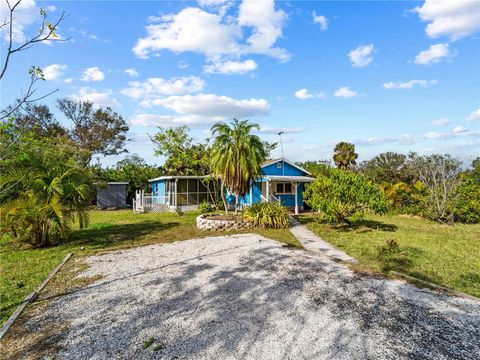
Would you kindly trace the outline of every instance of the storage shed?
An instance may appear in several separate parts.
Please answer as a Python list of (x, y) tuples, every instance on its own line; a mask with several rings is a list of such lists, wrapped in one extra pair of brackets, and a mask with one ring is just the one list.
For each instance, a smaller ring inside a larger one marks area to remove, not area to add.
[(128, 182), (108, 182), (106, 187), (102, 186), (97, 186), (97, 192), (96, 203), (97, 207), (102, 209), (112, 207), (119, 207), (123, 208), (127, 206), (127, 192)]

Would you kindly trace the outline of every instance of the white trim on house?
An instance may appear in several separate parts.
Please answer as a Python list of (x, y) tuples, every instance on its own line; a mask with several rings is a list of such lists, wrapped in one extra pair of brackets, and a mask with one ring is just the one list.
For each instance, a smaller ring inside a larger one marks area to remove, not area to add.
[(290, 165), (294, 167), (308, 175), (312, 175), (312, 174), (303, 168), (288, 160), (284, 158), (281, 158), (273, 160), (261, 166), (261, 168), (264, 168), (277, 163), (281, 161)]
[(205, 175), (201, 176), (191, 175), (193, 176), (163, 176), (155, 178), (148, 180), (150, 182), (163, 180), (174, 179), (202, 179), (210, 177), (209, 175)]
[(314, 178), (305, 176), (291, 176), (271, 175), (266, 175), (262, 176), (262, 179), (266, 179), (267, 181), (286, 182), (314, 182), (315, 180)]

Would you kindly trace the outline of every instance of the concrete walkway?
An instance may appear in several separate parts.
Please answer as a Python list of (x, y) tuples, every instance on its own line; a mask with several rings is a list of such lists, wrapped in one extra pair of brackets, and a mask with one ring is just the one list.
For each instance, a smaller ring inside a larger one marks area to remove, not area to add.
[(356, 259), (348, 255), (344, 252), (336, 248), (332, 245), (322, 239), (292, 217), (291, 219), (292, 223), (290, 230), (295, 237), (299, 240), (306, 249), (311, 251), (318, 252), (337, 261), (348, 262), (357, 262)]

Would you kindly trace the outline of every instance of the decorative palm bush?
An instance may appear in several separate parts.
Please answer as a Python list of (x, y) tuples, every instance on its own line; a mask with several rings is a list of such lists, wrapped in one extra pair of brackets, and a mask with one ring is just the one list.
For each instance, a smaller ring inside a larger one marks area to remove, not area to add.
[(267, 228), (288, 228), (290, 220), (289, 218), (289, 214), (286, 208), (277, 202), (267, 202), (253, 205), (245, 209), (243, 215), (245, 219), (252, 222), (256, 226)]

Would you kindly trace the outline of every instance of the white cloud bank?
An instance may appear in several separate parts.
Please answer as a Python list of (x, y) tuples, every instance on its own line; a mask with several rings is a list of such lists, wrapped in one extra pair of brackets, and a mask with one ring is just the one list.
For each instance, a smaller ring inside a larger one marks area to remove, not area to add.
[[(20, 2), (20, 3), (15, 10), (14, 17), (14, 21), (12, 25), (12, 38), (13, 42), (18, 43), (25, 41), (26, 37), (24, 32), (25, 28), (35, 23), (39, 18), (39, 10), (36, 6), (35, 1), (31, 0), (25, 0)], [(3, 23), (4, 18), (9, 14), (9, 9), (6, 2), (3, 0), (0, 4), (1, 23)], [(9, 32), (8, 26), (3, 26), (0, 31), (2, 37), (6, 40), (8, 40)], [(13, 6), (17, 1), (13, 1), (9, 3)]]
[[(282, 31), (287, 15), (281, 10), (276, 10), (274, 0), (260, 1), (250, 1), (244, 0), (239, 6), (236, 19), (233, 15), (227, 15), (222, 12), (209, 12), (203, 9), (195, 7), (188, 7), (175, 14), (169, 14), (151, 18), (152, 23), (146, 27), (146, 36), (137, 40), (136, 44), (132, 50), (137, 57), (145, 58), (162, 50), (168, 50), (175, 53), (190, 52), (204, 54), (208, 60), (219, 60), (223, 58), (237, 58), (243, 55), (252, 54), (261, 54), (273, 57), (283, 61), (288, 60), (290, 56), (286, 50), (275, 46), (276, 40), (282, 36)], [(245, 32), (249, 37), (243, 36)]]
[(429, 86), (437, 84), (439, 82), (436, 80), (420, 80), (415, 79), (404, 82), (399, 81), (397, 82), (388, 82), (383, 84), (384, 89), (411, 89), (416, 86), (423, 87), (429, 87)]
[(257, 69), (257, 65), (255, 61), (249, 59), (244, 61), (235, 61), (215, 62), (212, 64), (203, 66), (204, 72), (210, 74), (223, 74), (227, 75), (236, 74), (244, 74), (253, 71)]
[(86, 82), (91, 81), (103, 81), (105, 77), (104, 73), (98, 68), (100, 67), (91, 67), (86, 69), (85, 69), (82, 75), (81, 80)]
[(480, 30), (480, 17), (479, 2), (476, 0), (426, 0), (422, 6), (415, 7), (413, 10), (423, 21), (428, 22), (425, 30), (427, 35), (431, 38), (437, 38), (443, 36), (447, 36), (453, 41), (470, 35)]
[(480, 108), (476, 110), (471, 112), (465, 119), (467, 122), (471, 122), (480, 120)]
[(321, 15), (317, 15), (315, 11), (314, 10), (312, 14), (313, 18), (313, 21), (314, 23), (319, 25), (321, 31), (324, 31), (328, 29), (328, 20), (325, 16)]
[(67, 65), (61, 64), (52, 64), (48, 66), (42, 69), (42, 70), (45, 80), (50, 81), (59, 79), (64, 73), (67, 68)]
[(355, 91), (351, 89), (347, 86), (342, 86), (344, 87), (341, 87), (335, 91), (334, 96), (337, 97), (350, 98), (355, 97), (359, 95), (358, 92)]
[(450, 120), (447, 118), (440, 118), (433, 121), (432, 122), (433, 125), (436, 126), (444, 126), (450, 123)]
[(416, 56), (414, 60), (415, 64), (424, 65), (429, 65), (433, 64), (438, 63), (443, 59), (448, 58), (454, 56), (454, 55), (451, 51), (448, 43), (442, 43), (438, 44), (431, 45), (427, 50), (422, 51)]
[(347, 54), (350, 59), (351, 63), (353, 67), (364, 67), (370, 64), (373, 60), (374, 45), (372, 44), (367, 44), (369, 45), (364, 45), (357, 47), (358, 48), (352, 50)]
[(109, 89), (100, 91), (89, 87), (83, 87), (78, 90), (78, 92), (69, 96), (71, 98), (77, 100), (85, 101), (89, 101), (93, 103), (97, 106), (110, 107), (121, 107), (120, 103), (113, 96), (113, 91)]
[(146, 101), (149, 99), (166, 95), (181, 95), (191, 93), (199, 92), (203, 90), (205, 86), (205, 82), (201, 78), (193, 76), (186, 77), (179, 77), (167, 79), (159, 78), (149, 78), (143, 82), (139, 81), (133, 81), (128, 83), (129, 87), (120, 90), (122, 94), (135, 99), (142, 99)]

